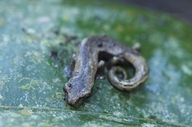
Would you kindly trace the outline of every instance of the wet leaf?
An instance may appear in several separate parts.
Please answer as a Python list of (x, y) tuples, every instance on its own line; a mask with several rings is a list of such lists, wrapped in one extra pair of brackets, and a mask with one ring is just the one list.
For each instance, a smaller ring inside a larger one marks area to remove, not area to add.
[[(79, 126), (179, 126), (185, 126), (192, 125), (192, 84), (192, 44), (191, 27), (179, 20), (168, 15), (123, 5), (117, 5), (116, 3), (84, 0), (79, 1), (75, 0), (43, 0), (39, 1), (35, 0), (31, 1), (12, 0), (12, 1), (1, 0), (0, 3), (0, 112), (0, 126)], [(63, 101), (64, 96), (63, 87), (67, 80), (63, 70), (69, 63), (73, 53), (76, 53), (78, 44), (83, 38), (94, 35), (103, 35), (105, 34), (130, 46), (138, 42), (141, 44), (141, 53), (146, 59), (150, 69), (149, 78), (143, 85), (131, 92), (122, 92), (113, 88), (107, 80), (96, 80), (91, 96), (83, 105), (78, 108), (71, 107)]]

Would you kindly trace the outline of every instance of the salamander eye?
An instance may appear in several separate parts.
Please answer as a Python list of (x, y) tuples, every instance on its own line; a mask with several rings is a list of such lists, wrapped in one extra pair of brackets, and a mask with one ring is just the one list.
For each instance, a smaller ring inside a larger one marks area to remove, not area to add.
[(98, 47), (102, 47), (102, 42), (101, 41), (97, 41), (97, 45)]
[(72, 84), (70, 83), (65, 84), (69, 87), (72, 87)]
[(63, 88), (64, 91), (68, 93), (70, 93), (71, 87), (72, 89), (72, 84), (70, 83), (66, 83), (64, 87)]

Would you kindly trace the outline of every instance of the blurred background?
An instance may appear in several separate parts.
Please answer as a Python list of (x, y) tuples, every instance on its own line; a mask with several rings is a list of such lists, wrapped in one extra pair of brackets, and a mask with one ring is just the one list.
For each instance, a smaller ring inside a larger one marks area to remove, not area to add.
[(142, 7), (153, 10), (160, 11), (164, 12), (169, 13), (183, 20), (191, 25), (192, 25), (192, 0), (116, 0), (114, 1), (118, 1), (122, 3), (131, 4), (133, 5)]

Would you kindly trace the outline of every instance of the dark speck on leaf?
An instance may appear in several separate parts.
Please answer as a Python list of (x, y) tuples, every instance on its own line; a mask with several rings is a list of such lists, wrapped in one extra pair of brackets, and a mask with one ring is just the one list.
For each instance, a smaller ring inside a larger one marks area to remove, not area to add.
[(81, 42), (80, 41), (77, 41), (74, 43), (77, 47)]
[(57, 30), (54, 31), (55, 35), (59, 35), (61, 33)]
[(68, 35), (64, 34), (64, 36), (66, 40), (67, 43), (71, 42), (72, 40), (76, 40), (77, 38), (77, 36)]
[(56, 58), (58, 53), (56, 52), (58, 51), (51, 51), (51, 57)]
[(59, 45), (62, 46), (66, 43), (63, 42), (60, 42)]
[(9, 107), (4, 107), (5, 110), (9, 110)]
[(26, 29), (25, 28), (21, 28), (22, 31), (25, 32), (26, 32)]

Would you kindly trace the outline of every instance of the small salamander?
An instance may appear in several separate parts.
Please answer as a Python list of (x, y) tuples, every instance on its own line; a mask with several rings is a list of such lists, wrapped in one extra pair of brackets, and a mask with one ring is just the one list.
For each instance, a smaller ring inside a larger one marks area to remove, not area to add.
[[(112, 64), (117, 63), (122, 60), (127, 61), (132, 64), (135, 69), (135, 73), (133, 77), (129, 80), (125, 79), (126, 77), (126, 73), (123, 68), (122, 68), (118, 66), (112, 66), (108, 73), (108, 78), (111, 84), (115, 87), (121, 90), (125, 90), (129, 91), (135, 88), (146, 80), (148, 76), (148, 70), (149, 70), (146, 62), (144, 58), (140, 55), (136, 49), (137, 48), (131, 48), (126, 46), (122, 44), (117, 41), (107, 37), (108, 36), (94, 36), (87, 38), (83, 39), (79, 47), (79, 50), (76, 56), (73, 56), (72, 60), (70, 64), (70, 65), (65, 68), (65, 71), (69, 79), (69, 81), (65, 84), (64, 89), (66, 95), (65, 98), (66, 102), (71, 105), (78, 107), (83, 101), (83, 100), (89, 96), (93, 87), (96, 74), (97, 71), (100, 65), (102, 65), (103, 61), (99, 61), (99, 53), (106, 53), (111, 55), (112, 56), (111, 61)], [(124, 77), (123, 79), (119, 79), (116, 75), (117, 71), (123, 73)]]

